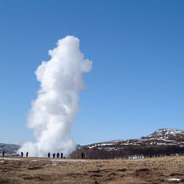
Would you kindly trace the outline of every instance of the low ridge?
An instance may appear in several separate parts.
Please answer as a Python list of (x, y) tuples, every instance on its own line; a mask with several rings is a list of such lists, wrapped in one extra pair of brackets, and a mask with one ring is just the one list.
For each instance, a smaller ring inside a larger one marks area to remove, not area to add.
[(102, 159), (107, 158), (128, 158), (138, 156), (142, 158), (143, 157), (161, 156), (166, 155), (170, 155), (183, 154), (184, 152), (184, 130), (172, 129), (166, 128), (164, 129), (159, 129), (153, 133), (145, 137), (143, 137), (135, 139), (119, 140), (97, 143), (92, 144), (78, 147), (76, 151), (70, 156), (73, 158), (79, 158), (82, 151), (86, 154), (88, 158)]

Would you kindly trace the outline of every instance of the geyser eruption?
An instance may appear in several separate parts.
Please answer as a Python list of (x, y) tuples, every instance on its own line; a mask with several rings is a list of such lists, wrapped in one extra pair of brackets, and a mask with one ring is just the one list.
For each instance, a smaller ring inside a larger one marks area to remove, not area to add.
[(92, 62), (84, 58), (84, 55), (80, 52), (79, 43), (79, 39), (73, 36), (66, 36), (65, 38), (58, 40), (57, 47), (52, 50), (49, 50), (49, 54), (52, 58), (48, 61), (44, 61), (40, 64), (35, 72), (37, 79), (40, 83), (40, 88), (36, 100), (33, 101), (31, 109), (29, 113), (27, 123), (29, 128), (33, 129), (36, 141), (34, 142), (28, 142), (22, 145), (18, 152), (27, 152), (28, 150), (30, 156), (47, 156), (47, 152), (63, 152), (66, 157), (75, 149), (75, 144), (73, 140), (67, 137), (70, 131), (74, 117), (75, 117), (79, 110), (78, 106), (79, 96), (79, 90), (85, 88), (82, 77), (83, 72), (89, 72), (92, 67)]

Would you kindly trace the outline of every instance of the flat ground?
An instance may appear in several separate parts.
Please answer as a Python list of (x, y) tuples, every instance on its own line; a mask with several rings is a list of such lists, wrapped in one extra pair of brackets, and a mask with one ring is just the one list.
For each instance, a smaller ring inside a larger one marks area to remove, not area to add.
[(148, 184), (146, 183), (155, 184), (184, 183), (184, 156), (173, 157), (165, 157), (144, 159), (130, 160), (80, 160), (58, 159), (25, 158), (4, 158), (0, 157), (1, 170), (0, 171), (0, 184), (9, 184), (7, 183), (16, 184), (44, 184), (42, 183), (51, 184), (107, 184)]

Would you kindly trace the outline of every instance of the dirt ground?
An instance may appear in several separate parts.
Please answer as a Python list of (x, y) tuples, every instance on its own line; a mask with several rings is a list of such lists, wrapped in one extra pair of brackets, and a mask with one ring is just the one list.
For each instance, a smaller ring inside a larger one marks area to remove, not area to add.
[(4, 158), (0, 157), (0, 184), (44, 184), (42, 183), (51, 184), (108, 184), (148, 184), (146, 183), (155, 184), (184, 183), (184, 156), (175, 156), (173, 157), (165, 157), (144, 159), (128, 160), (119, 159), (111, 160), (80, 160), (58, 159), (24, 158)]

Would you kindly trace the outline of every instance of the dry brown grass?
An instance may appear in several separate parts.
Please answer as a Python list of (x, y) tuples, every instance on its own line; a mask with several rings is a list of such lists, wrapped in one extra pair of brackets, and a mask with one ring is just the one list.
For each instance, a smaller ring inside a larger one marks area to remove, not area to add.
[[(97, 184), (102, 184), (106, 183), (111, 184), (148, 184), (146, 183), (155, 184), (182, 183), (184, 183), (184, 156), (180, 156), (176, 157), (169, 157), (155, 158), (132, 160), (62, 160), (61, 162), (51, 159), (29, 158), (24, 158), (20, 160), (3, 160), (1, 159), (0, 184), (40, 184), (44, 183), (49, 184)], [(174, 181), (168, 181), (169, 178), (177, 178), (182, 179), (178, 182)]]

